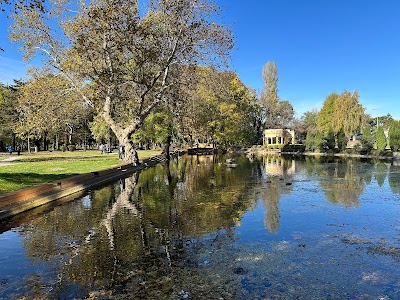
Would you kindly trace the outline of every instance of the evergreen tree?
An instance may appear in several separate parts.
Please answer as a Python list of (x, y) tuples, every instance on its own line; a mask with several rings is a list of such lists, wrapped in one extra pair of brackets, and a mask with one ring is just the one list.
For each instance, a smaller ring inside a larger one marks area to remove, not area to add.
[(315, 136), (314, 141), (315, 139), (315, 151), (323, 151), (324, 142), (322, 133), (318, 130), (317, 129)]
[(347, 145), (347, 139), (343, 128), (341, 128), (337, 135), (337, 144), (340, 152), (346, 149)]
[(335, 136), (333, 130), (330, 128), (324, 138), (324, 148), (328, 150), (333, 150), (335, 147)]
[(400, 149), (400, 121), (392, 120), (389, 131), (388, 136), (389, 134), (389, 143), (392, 150), (393, 151), (398, 151), (396, 150)]
[(315, 133), (314, 135), (313, 131), (308, 131), (306, 137), (305, 145), (306, 147), (306, 151), (315, 151)]
[(386, 137), (385, 135), (382, 127), (378, 127), (376, 134), (376, 146), (379, 151), (381, 151), (385, 150), (386, 144)]
[(368, 141), (371, 142), (372, 142), (372, 137), (371, 130), (369, 126), (366, 126), (363, 131), (362, 134), (363, 132), (363, 138)]

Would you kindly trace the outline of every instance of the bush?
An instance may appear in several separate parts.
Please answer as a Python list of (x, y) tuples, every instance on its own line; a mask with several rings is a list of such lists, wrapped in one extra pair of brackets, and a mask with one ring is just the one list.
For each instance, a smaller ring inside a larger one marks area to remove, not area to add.
[(70, 150), (71, 152), (76, 150), (76, 146), (74, 145), (68, 145), (67, 147), (69, 152)]
[(62, 152), (66, 152), (67, 148), (65, 145), (62, 145), (60, 148), (60, 149)]
[(393, 157), (393, 152), (389, 150), (374, 150), (373, 149), (372, 154), (378, 156)]
[(362, 155), (365, 155), (370, 154), (373, 149), (373, 146), (372, 142), (365, 138), (360, 138), (359, 141), (361, 142), (355, 145), (354, 150), (358, 153)]
[(285, 152), (304, 152), (306, 147), (305, 145), (295, 144), (289, 144), (287, 145), (283, 145), (285, 146), (281, 149)]

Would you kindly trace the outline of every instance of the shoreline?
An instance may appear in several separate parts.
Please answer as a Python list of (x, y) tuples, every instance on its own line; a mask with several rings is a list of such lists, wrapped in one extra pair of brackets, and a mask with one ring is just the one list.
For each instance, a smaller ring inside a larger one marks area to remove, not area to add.
[[(75, 199), (74, 195), (85, 192), (89, 190), (132, 174), (139, 171), (152, 167), (167, 159), (161, 155), (157, 155), (152, 157), (145, 159), (138, 165), (134, 166), (130, 164), (121, 165), (116, 167), (95, 172), (88, 173), (65, 178), (54, 182), (39, 185), (0, 195), (0, 221), (3, 221), (19, 214), (67, 197)], [(171, 153), (171, 157), (180, 156), (182, 152)]]
[(396, 152), (391, 156), (366, 155), (359, 154), (339, 153), (334, 153), (312, 152), (287, 152), (264, 150), (257, 150), (253, 151), (249, 150), (245, 152), (248, 154), (265, 155), (284, 155), (307, 156), (318, 156), (331, 157), (354, 158), (377, 159), (381, 160), (400, 161), (400, 152)]

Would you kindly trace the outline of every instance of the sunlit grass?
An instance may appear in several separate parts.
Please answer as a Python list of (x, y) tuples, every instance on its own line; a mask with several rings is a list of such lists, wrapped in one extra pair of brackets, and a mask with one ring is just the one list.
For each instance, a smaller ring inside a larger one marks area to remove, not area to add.
[[(122, 164), (122, 162), (115, 153), (102, 155), (97, 151), (76, 151), (72, 152), (43, 152), (32, 154), (23, 154), (9, 165), (4, 166), (0, 166), (0, 194), (1, 194), (40, 184), (47, 183), (71, 176), (111, 168)], [(139, 151), (139, 156), (141, 160), (161, 153), (158, 151)]]

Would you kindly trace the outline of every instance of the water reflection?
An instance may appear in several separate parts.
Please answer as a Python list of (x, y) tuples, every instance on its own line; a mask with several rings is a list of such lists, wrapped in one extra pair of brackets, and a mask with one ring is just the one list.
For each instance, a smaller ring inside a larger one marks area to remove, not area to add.
[[(326, 206), (319, 214), (329, 216), (330, 207), (341, 206), (345, 208), (363, 206), (360, 199), (369, 185), (388, 186), (394, 194), (399, 194), (399, 168), (385, 163), (365, 164), (350, 160), (311, 158), (297, 159), (281, 157), (264, 157), (251, 160), (239, 156), (237, 168), (228, 168), (224, 163), (226, 157), (212, 156), (192, 156), (175, 160), (127, 177), (65, 205), (56, 207), (51, 211), (17, 228), (15, 234), (22, 238), (22, 247), (26, 250), (23, 265), (35, 268), (36, 271), (0, 278), (0, 298), (82, 298), (195, 299), (287, 298), (315, 293), (321, 295), (317, 281), (307, 282), (300, 274), (316, 274), (315, 266), (325, 264), (324, 272), (319, 279), (340, 286), (348, 279), (336, 275), (337, 263), (320, 256), (322, 252), (334, 257), (346, 252), (324, 234), (318, 235), (313, 228), (307, 236), (300, 213), (303, 209), (308, 215), (310, 207), (316, 206), (320, 194)], [(294, 221), (287, 219), (284, 232), (291, 232), (283, 238), (280, 232), (282, 207), (293, 207)], [(260, 211), (263, 233), (258, 236), (259, 228), (249, 227), (246, 217), (253, 213), (256, 221)], [(321, 228), (333, 222), (322, 219), (316, 228)], [(281, 283), (296, 286), (304, 286), (300, 289), (291, 289)], [(358, 257), (360, 265), (365, 257), (348, 255), (349, 259)], [(2, 268), (0, 274), (9, 274), (11, 269)], [(341, 299), (345, 294), (339, 292), (338, 297), (330, 295), (332, 299)], [(364, 283), (355, 282), (354, 286), (364, 287)], [(243, 238), (250, 242), (242, 245)]]
[(292, 178), (296, 171), (296, 164), (294, 160), (289, 159), (279, 156), (264, 156), (262, 161), (264, 168), (264, 174), (266, 185), (261, 194), (262, 201), (265, 208), (264, 224), (270, 233), (275, 233), (278, 231), (280, 222), (279, 201), (282, 195), (290, 194), (292, 187)]

